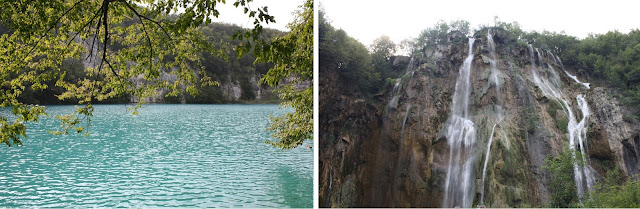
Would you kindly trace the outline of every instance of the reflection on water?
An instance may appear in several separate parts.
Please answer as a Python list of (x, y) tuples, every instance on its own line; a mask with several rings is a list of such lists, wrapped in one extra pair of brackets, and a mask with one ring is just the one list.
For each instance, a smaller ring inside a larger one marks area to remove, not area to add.
[[(78, 135), (52, 136), (45, 131), (57, 129), (58, 122), (50, 118), (43, 119), (38, 124), (30, 125), (24, 147), (0, 147), (0, 206), (17, 207), (56, 207), (85, 206), (112, 207), (312, 207), (312, 189), (313, 155), (311, 150), (304, 148), (282, 151), (265, 144), (263, 140), (270, 140), (269, 133), (264, 131), (268, 124), (268, 115), (280, 115), (285, 112), (276, 105), (150, 105), (142, 109), (139, 115), (132, 116), (124, 105), (96, 105), (90, 136), (84, 137)], [(73, 110), (73, 106), (50, 106), (49, 111), (53, 114), (64, 114)]]

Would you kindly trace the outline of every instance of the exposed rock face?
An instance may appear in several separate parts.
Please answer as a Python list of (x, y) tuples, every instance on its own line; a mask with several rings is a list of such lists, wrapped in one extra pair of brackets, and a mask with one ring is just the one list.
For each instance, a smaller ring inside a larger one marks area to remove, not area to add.
[[(363, 100), (357, 93), (348, 91), (353, 84), (343, 80), (334, 69), (321, 69), (320, 86), (320, 207), (442, 207), (444, 186), (449, 160), (449, 149), (444, 128), (451, 113), (452, 100), (458, 72), (468, 52), (467, 38), (457, 33), (452, 33), (444, 43), (425, 53), (425, 59), (415, 62), (414, 70), (400, 82), (396, 91), (388, 90), (386, 94), (375, 97), (373, 101)], [(475, 126), (476, 150), (477, 160), (473, 163), (475, 187), (473, 206), (480, 204), (492, 207), (516, 207), (525, 204), (536, 206), (548, 201), (548, 173), (542, 168), (548, 155), (554, 156), (562, 152), (570, 137), (567, 130), (569, 116), (557, 99), (547, 97), (533, 80), (532, 68), (544, 69), (539, 76), (556, 81), (578, 121), (582, 116), (576, 100), (577, 95), (583, 94), (590, 109), (586, 141), (589, 165), (596, 171), (595, 177), (600, 178), (609, 170), (617, 166), (628, 176), (640, 173), (640, 129), (637, 121), (626, 121), (623, 116), (630, 113), (606, 88), (593, 85), (588, 90), (568, 76), (552, 54), (542, 49), (532, 63), (526, 45), (517, 44), (516, 40), (501, 29), (492, 29), (493, 40), (496, 46), (497, 72), (490, 70), (487, 30), (476, 33), (473, 48), (474, 57), (471, 70), (470, 117)], [(496, 126), (487, 167), (484, 188), (484, 203), (480, 203), (483, 163), (491, 131), (500, 110), (505, 118)]]
[[(222, 93), (222, 97), (221, 101), (225, 101), (234, 103), (237, 102), (243, 102), (241, 97), (245, 92), (243, 91), (253, 91), (249, 94), (255, 95), (255, 100), (258, 101), (272, 99), (276, 97), (275, 92), (273, 92), (274, 88), (266, 85), (257, 85), (261, 75), (252, 75), (248, 81), (252, 89), (243, 89), (239, 80), (234, 80), (228, 75), (226, 79), (220, 80), (220, 86), (216, 86)], [(159, 89), (156, 96), (145, 98), (145, 103), (167, 103), (165, 95), (170, 92), (165, 89)], [(165, 72), (162, 72), (160, 79), (168, 81), (171, 83), (175, 82), (177, 79), (176, 75)], [(141, 74), (139, 76), (131, 78), (134, 83), (141, 83), (146, 82)], [(132, 96), (129, 101), (133, 103), (138, 102), (139, 98)], [(187, 103), (183, 94), (180, 98), (181, 103)]]
[[(259, 83), (261, 75), (257, 73), (250, 75), (245, 75), (248, 77), (247, 81), (238, 79), (238, 74), (232, 75), (234, 71), (233, 71), (225, 77), (218, 78), (214, 77), (212, 79), (219, 82), (220, 86), (214, 87), (219, 89), (222, 93), (223, 98), (219, 100), (233, 103), (238, 102), (244, 102), (241, 97), (243, 93), (248, 93), (255, 96), (254, 100), (272, 100), (278, 96), (273, 92), (274, 88), (267, 85), (260, 85)], [(87, 50), (86, 54), (90, 53), (92, 54), (85, 59), (81, 59), (85, 68), (96, 68), (100, 65), (101, 59), (99, 55), (100, 47), (99, 45), (94, 48), (90, 46), (88, 42), (84, 41), (80, 38), (76, 38), (76, 41), (81, 42)], [(155, 96), (145, 98), (145, 103), (167, 103), (165, 95), (170, 92), (166, 89), (159, 89)], [(172, 74), (167, 71), (163, 71), (160, 76), (159, 80), (164, 80), (173, 83), (178, 79), (176, 74)], [(144, 75), (142, 74), (129, 79), (137, 85), (139, 85), (148, 81), (144, 79)], [(140, 102), (138, 97), (132, 96), (128, 99), (132, 103)], [(251, 87), (243, 89), (241, 86), (241, 82), (248, 82)], [(187, 102), (183, 94), (179, 99), (182, 104)], [(310, 82), (301, 84), (304, 87), (311, 85)], [(283, 82), (286, 83), (290, 82), (290, 78)], [(93, 49), (93, 51), (88, 52), (89, 49)], [(133, 65), (136, 63), (131, 63), (129, 64)], [(244, 91), (252, 91), (250, 92), (242, 92)]]

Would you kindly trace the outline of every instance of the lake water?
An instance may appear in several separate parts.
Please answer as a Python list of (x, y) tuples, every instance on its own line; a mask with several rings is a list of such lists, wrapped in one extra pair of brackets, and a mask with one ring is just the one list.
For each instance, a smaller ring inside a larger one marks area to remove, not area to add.
[[(86, 137), (76, 134), (57, 136), (49, 135), (45, 130), (56, 130), (59, 124), (57, 120), (47, 117), (35, 124), (28, 125), (28, 135), (23, 147), (0, 147), (0, 207), (313, 207), (313, 150), (302, 147), (283, 151), (262, 142), (266, 140), (273, 140), (265, 129), (269, 125), (268, 115), (278, 116), (286, 112), (277, 105), (148, 105), (142, 108), (139, 115), (132, 116), (125, 105), (95, 105), (94, 117), (90, 127), (91, 136)], [(49, 106), (49, 114), (67, 114), (74, 110), (74, 106)], [(4, 110), (1, 114), (7, 116), (8, 111)]]

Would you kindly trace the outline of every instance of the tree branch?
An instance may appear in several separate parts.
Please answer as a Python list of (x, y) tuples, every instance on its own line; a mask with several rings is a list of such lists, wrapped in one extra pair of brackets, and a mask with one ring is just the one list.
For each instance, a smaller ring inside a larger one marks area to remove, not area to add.
[[(151, 19), (143, 15), (140, 15), (135, 8), (132, 7), (129, 3), (124, 0), (119, 0), (119, 2), (123, 3), (137, 16), (141, 19), (145, 19), (155, 24), (162, 29), (162, 30), (169, 39), (169, 40), (173, 40), (166, 29), (158, 22)], [(140, 20), (141, 22), (143, 21), (141, 20)]]
[[(97, 36), (98, 38), (100, 27), (101, 29), (102, 21), (102, 16), (99, 17), (96, 27), (96, 31), (94, 36), (92, 42), (91, 48), (86, 59), (88, 59), (92, 56), (94, 47), (96, 42)], [(103, 11), (102, 7), (97, 11)]]
[(73, 37), (69, 39), (66, 47), (64, 48), (68, 48), (68, 47), (72, 42), (78, 35), (80, 32), (81, 31), (92, 23), (95, 19), (99, 15), (101, 10), (97, 10), (92, 18), (78, 30)]
[(129, 4), (125, 2), (125, 3), (138, 17), (140, 22), (141, 22), (143, 29), (143, 33), (144, 31), (146, 38), (147, 36), (147, 41), (149, 46), (150, 52), (150, 58), (149, 62), (151, 67), (153, 66), (153, 48), (149, 34), (147, 33), (146, 26), (142, 18)]
[(102, 62), (106, 62), (109, 68), (114, 75), (121, 79), (123, 78), (115, 71), (115, 70), (108, 61), (107, 58), (107, 49), (109, 36), (108, 21), (108, 7), (111, 0), (104, 0), (102, 5), (103, 19), (102, 23), (103, 23), (104, 36), (103, 43), (103, 51)]
[[(73, 9), (79, 4), (86, 0), (79, 0), (79, 1), (75, 3), (60, 16), (46, 31), (47, 32), (43, 33), (32, 47), (27, 54), (27, 55), (32, 53), (42, 40), (52, 29), (56, 27), (63, 17), (65, 16)], [(24, 62), (24, 59), (23, 59), (19, 62)]]

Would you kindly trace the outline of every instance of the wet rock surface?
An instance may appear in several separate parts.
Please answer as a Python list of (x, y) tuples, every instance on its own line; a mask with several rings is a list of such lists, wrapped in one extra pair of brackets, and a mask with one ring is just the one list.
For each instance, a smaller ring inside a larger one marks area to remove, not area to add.
[[(468, 51), (465, 37), (457, 33), (451, 33), (447, 42), (436, 47), (425, 58), (414, 63), (412, 75), (400, 83), (396, 95), (388, 88), (385, 93), (369, 99), (352, 90), (354, 83), (342, 79), (335, 69), (320, 69), (320, 181), (320, 207), (442, 207), (450, 152), (445, 133), (446, 122), (451, 115), (452, 99), (459, 71)], [(617, 166), (628, 176), (640, 173), (640, 139), (638, 122), (623, 117), (631, 112), (615, 100), (616, 93), (594, 85), (589, 89), (577, 84), (563, 72), (563, 67), (554, 62), (553, 55), (542, 50), (539, 60), (532, 62), (526, 45), (519, 44), (503, 30), (496, 29), (492, 31), (497, 63), (497, 73), (490, 69), (488, 42), (485, 30), (475, 35), (471, 73), (470, 117), (476, 130), (476, 150), (469, 155), (478, 155), (473, 163), (475, 188), (472, 207), (481, 204), (491, 207), (539, 206), (549, 200), (548, 173), (543, 169), (545, 157), (558, 155), (568, 143), (567, 125), (569, 116), (558, 101), (545, 95), (533, 79), (531, 72), (533, 67), (545, 70), (540, 76), (551, 79), (555, 76), (561, 91), (579, 121), (582, 116), (575, 98), (583, 94), (591, 111), (587, 121), (586, 143), (590, 166), (596, 171), (595, 178), (601, 178), (607, 171)], [(496, 126), (486, 170), (486, 178), (482, 192), (481, 180), (485, 153), (492, 128), (497, 121), (498, 111), (503, 111), (504, 119)], [(484, 203), (479, 202), (484, 191)], [(394, 105), (388, 105), (395, 96)], [(550, 71), (545, 66), (550, 66), (555, 72)]]

